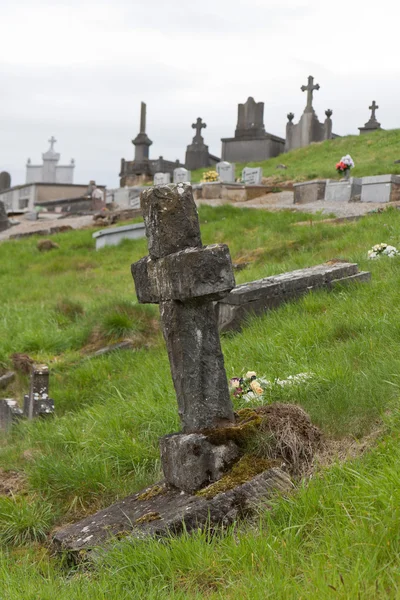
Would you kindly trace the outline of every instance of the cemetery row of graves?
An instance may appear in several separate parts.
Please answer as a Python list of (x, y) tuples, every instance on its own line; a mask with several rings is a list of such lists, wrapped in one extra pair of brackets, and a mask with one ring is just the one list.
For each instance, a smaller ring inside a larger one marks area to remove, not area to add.
[[(367, 252), (380, 241), (397, 247), (400, 215), (395, 208), (352, 222), (331, 225), (315, 215), (312, 225), (294, 226), (308, 220), (305, 214), (252, 211), (228, 207), (200, 207), (200, 225), (203, 244), (228, 244), (240, 297), (253, 301), (251, 282), (265, 278), (264, 294), (273, 305), (258, 316), (241, 315), (240, 326), (221, 336), (227, 378), (233, 380), (254, 372), (263, 394), (231, 394), (235, 412), (281, 403), (303, 407), (325, 440), (316, 458), (312, 478), (295, 479), (296, 490), (270, 499), (252, 520), (210, 535), (207, 530), (160, 541), (132, 541), (121, 530), (106, 553), (89, 557), (89, 564), (61, 568), (62, 561), (50, 542), (62, 528), (161, 480), (158, 438), (180, 430), (176, 399), (156, 306), (137, 304), (130, 268), (147, 254), (146, 239), (129, 240), (96, 252), (91, 231), (68, 232), (54, 236), (59, 247), (45, 254), (37, 251), (35, 238), (3, 243), (1, 300), (3, 309), (0, 355), (4, 373), (14, 367), (16, 374), (6, 393), (21, 402), (25, 394), (27, 419), (19, 419), (1, 439), (0, 568), (4, 597), (116, 598), (285, 597), (332, 597), (332, 592), (344, 598), (395, 597), (397, 592), (398, 538), (398, 408), (398, 284), (399, 260), (394, 253), (371, 261)], [(362, 284), (339, 281), (304, 295), (299, 287), (289, 303), (271, 302), (271, 285), (290, 291), (282, 274), (323, 264), (332, 272), (350, 264), (341, 276), (348, 279), (369, 272)], [(50, 366), (50, 394), (55, 404), (55, 414), (47, 418), (28, 419), (35, 392), (22, 357)], [(128, 349), (96, 354), (102, 348), (129, 341)], [(158, 289), (165, 301), (178, 284), (172, 280), (167, 290)], [(210, 372), (204, 385), (215, 386), (215, 373)], [(138, 288), (154, 302), (152, 288)], [(227, 305), (237, 307), (235, 299)]]

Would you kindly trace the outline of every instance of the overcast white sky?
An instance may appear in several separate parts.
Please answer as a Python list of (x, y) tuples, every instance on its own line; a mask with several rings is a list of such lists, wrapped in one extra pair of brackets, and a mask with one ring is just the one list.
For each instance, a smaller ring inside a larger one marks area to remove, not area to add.
[(311, 73), (322, 88), (314, 94), (314, 106), (321, 121), (327, 108), (333, 109), (333, 131), (341, 135), (356, 133), (369, 117), (368, 107), (374, 98), (380, 107), (377, 116), (383, 128), (400, 128), (399, 2), (356, 0), (341, 3), (321, 0), (110, 0), (1, 0), (0, 65), (1, 110), (0, 115), (0, 170), (10, 170), (13, 185), (25, 182), (25, 162), (29, 156), (34, 164), (41, 163), (41, 153), (48, 149), (51, 134), (57, 138), (56, 150), (61, 153), (61, 164), (68, 164), (72, 157), (76, 160), (75, 183), (87, 183), (91, 178), (110, 187), (117, 187), (121, 157), (132, 160), (134, 151), (131, 141), (139, 131), (140, 100), (147, 102), (147, 133), (153, 141), (149, 156), (184, 160), (185, 150), (194, 133), (190, 126), (199, 115), (208, 124), (203, 134), (211, 152), (220, 156), (221, 138), (233, 136), (237, 118), (237, 104), (251, 96), (265, 103), (264, 117), (266, 130), (284, 138), (287, 112), (294, 111), (296, 123), (305, 106), (306, 95), (299, 90)]

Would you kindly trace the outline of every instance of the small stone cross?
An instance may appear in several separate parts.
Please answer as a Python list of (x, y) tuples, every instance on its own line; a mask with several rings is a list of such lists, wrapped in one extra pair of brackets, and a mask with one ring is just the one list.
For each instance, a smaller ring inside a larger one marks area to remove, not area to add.
[(158, 186), (142, 191), (141, 204), (148, 242), (149, 255), (131, 266), (139, 303), (159, 303), (162, 328), (167, 348), (183, 431), (187, 433), (231, 425), (235, 420), (228, 387), (213, 301), (222, 298), (235, 286), (233, 271), (228, 247), (224, 244), (202, 246), (198, 216), (190, 184), (181, 183)]
[(202, 141), (203, 139), (201, 135), (201, 130), (207, 126), (205, 123), (203, 123), (201, 118), (197, 118), (197, 119), (196, 123), (192, 124), (192, 128), (195, 129), (196, 129), (196, 134), (194, 140), (197, 140)]
[(51, 145), (50, 147), (50, 151), (52, 151), (54, 149), (54, 145), (57, 141), (54, 137), (53, 135), (49, 140), (48, 140)]
[(372, 121), (376, 121), (376, 114), (375, 114), (377, 109), (379, 109), (379, 107), (380, 106), (376, 105), (375, 99), (370, 107), (369, 105), (369, 109), (372, 111), (370, 119)]
[(310, 112), (314, 109), (312, 108), (313, 92), (315, 90), (319, 90), (321, 85), (317, 84), (314, 85), (314, 80), (313, 76), (309, 76), (308, 79), (308, 85), (306, 86), (301, 86), (301, 91), (307, 91), (307, 103), (306, 107), (305, 112)]

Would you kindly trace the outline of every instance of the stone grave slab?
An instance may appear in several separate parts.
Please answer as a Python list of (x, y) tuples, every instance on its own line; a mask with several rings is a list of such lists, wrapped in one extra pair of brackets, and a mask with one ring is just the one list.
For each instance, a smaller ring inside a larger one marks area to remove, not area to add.
[(0, 431), (6, 432), (11, 428), (12, 424), (18, 420), (23, 417), (23, 411), (19, 408), (16, 400), (9, 398), (0, 399)]
[(235, 183), (235, 164), (226, 161), (222, 161), (216, 164), (216, 170), (219, 176), (220, 182), (225, 183)]
[(29, 420), (39, 416), (46, 416), (54, 413), (54, 400), (49, 397), (49, 370), (47, 365), (41, 364), (34, 364), (32, 367), (31, 374), (30, 389), (29, 394), (24, 396), (24, 407), (23, 414)]
[(249, 167), (245, 167), (242, 171), (242, 178), (245, 185), (260, 185), (262, 180), (262, 168), (260, 167), (253, 168)]
[(154, 186), (158, 185), (162, 185), (170, 183), (171, 179), (171, 177), (170, 173), (160, 173), (160, 172), (154, 174), (153, 183)]
[(361, 202), (370, 202), (383, 203), (395, 201), (400, 201), (400, 176), (388, 174), (388, 175), (371, 176), (362, 178)]
[(145, 237), (145, 227), (143, 223), (135, 224), (111, 228), (101, 230), (94, 233), (92, 235), (96, 242), (96, 251), (106, 246), (116, 246), (123, 240), (128, 239), (133, 240), (140, 239)]
[(317, 201), (321, 201), (325, 200), (326, 180), (315, 180), (302, 183), (298, 183), (294, 184), (294, 203), (299, 204), (308, 203)]
[(239, 331), (245, 319), (250, 315), (259, 315), (279, 306), (287, 301), (296, 299), (313, 290), (323, 288), (331, 289), (337, 284), (346, 284), (354, 282), (365, 282), (370, 280), (370, 272), (359, 272), (357, 264), (353, 263), (339, 262), (334, 264), (327, 263), (308, 268), (293, 271), (250, 282), (236, 287), (216, 305), (220, 331)]
[(191, 181), (191, 171), (182, 167), (180, 167), (173, 170), (173, 182), (176, 183), (187, 183)]
[(328, 202), (348, 202), (361, 200), (361, 186), (362, 182), (361, 178), (351, 178), (347, 181), (337, 181), (329, 180), (326, 182), (325, 195), (324, 199)]

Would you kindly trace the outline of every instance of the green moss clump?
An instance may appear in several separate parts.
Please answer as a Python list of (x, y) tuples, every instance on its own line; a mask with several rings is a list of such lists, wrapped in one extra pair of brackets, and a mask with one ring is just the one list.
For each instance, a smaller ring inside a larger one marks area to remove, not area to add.
[(247, 441), (259, 428), (263, 419), (254, 409), (246, 409), (241, 410), (237, 412), (238, 417), (236, 425), (225, 427), (218, 429), (211, 429), (202, 431), (212, 445), (223, 445), (230, 441), (234, 442), (239, 446), (245, 446)]
[(135, 520), (135, 524), (141, 524), (161, 519), (161, 515), (157, 512), (149, 512)]
[(141, 501), (148, 500), (154, 497), (165, 493), (167, 491), (166, 490), (165, 486), (155, 485), (148, 490), (139, 495), (137, 499)]
[(227, 474), (218, 481), (197, 492), (197, 495), (207, 499), (211, 499), (221, 492), (225, 492), (245, 483), (257, 475), (271, 468), (276, 465), (277, 461), (257, 457), (253, 455), (244, 455), (233, 467)]

